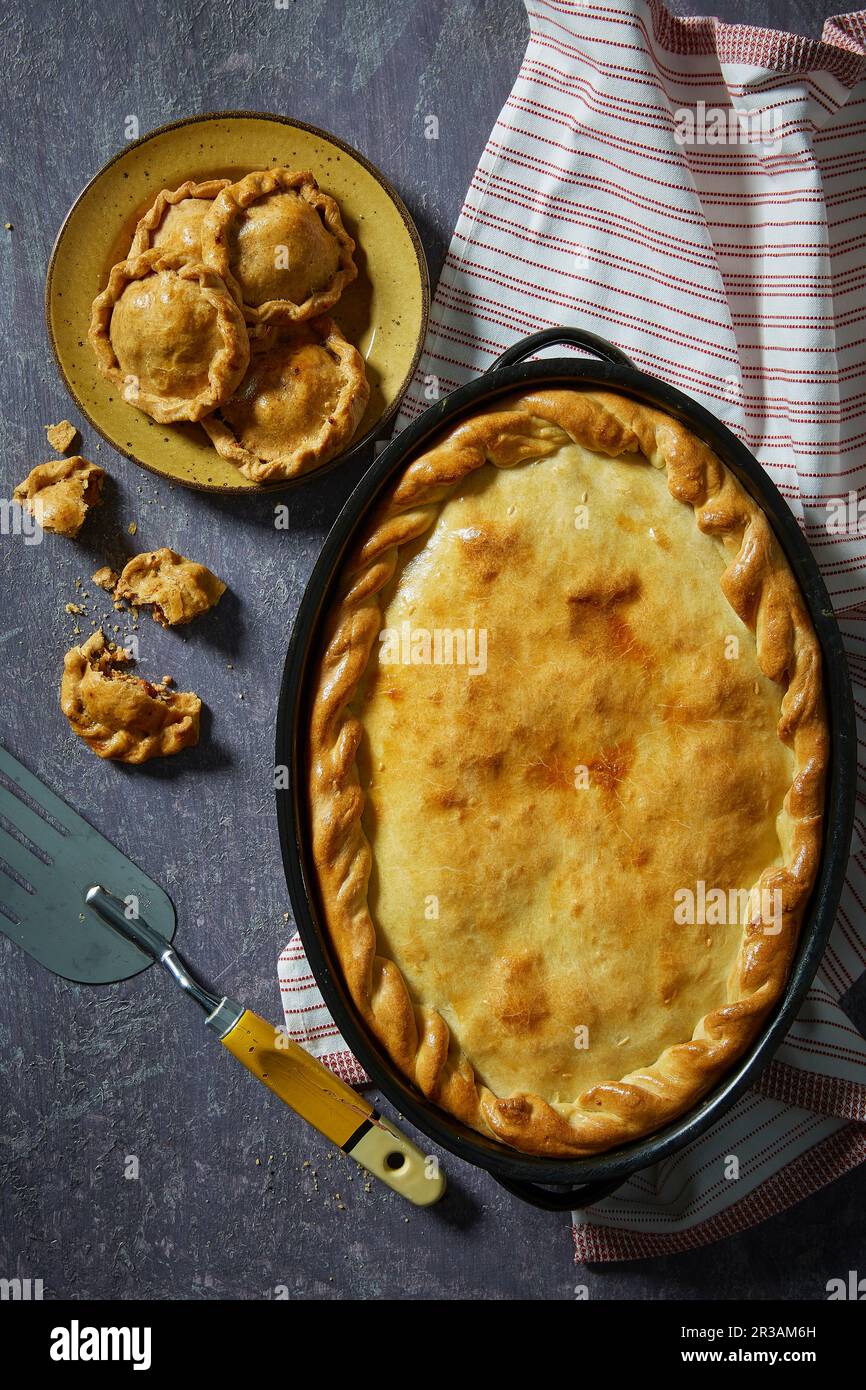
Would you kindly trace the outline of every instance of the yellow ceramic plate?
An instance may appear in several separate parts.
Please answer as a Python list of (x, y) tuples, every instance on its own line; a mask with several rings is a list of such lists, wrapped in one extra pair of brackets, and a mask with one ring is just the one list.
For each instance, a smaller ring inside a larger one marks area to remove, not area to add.
[(363, 353), (371, 386), (370, 403), (352, 447), (353, 452), (394, 414), (417, 364), (427, 324), (429, 288), (425, 258), (417, 231), (402, 201), (378, 171), (349, 146), (315, 128), (277, 116), (244, 112), (227, 112), (195, 117), (162, 127), (125, 148), (104, 167), (84, 189), (66, 217), (52, 253), (46, 287), (46, 315), (51, 342), (65, 383), (84, 415), (111, 445), (145, 467), (190, 486), (226, 492), (262, 491), (215, 451), (199, 425), (161, 426), (120, 399), (114, 386), (99, 374), (87, 337), (92, 299), (105, 285), (110, 266), (127, 254), (135, 224), (162, 188), (175, 188), (185, 180), (227, 176), (237, 179), (250, 170), (279, 166), (311, 170), (324, 191), (337, 198), (346, 228), (358, 244), (358, 278), (345, 292), (332, 314), (344, 334)]

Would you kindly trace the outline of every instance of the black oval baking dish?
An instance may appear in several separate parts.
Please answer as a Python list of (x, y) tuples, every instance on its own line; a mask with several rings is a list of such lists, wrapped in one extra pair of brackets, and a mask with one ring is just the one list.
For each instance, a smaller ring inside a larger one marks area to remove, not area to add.
[[(276, 792), (281, 849), (295, 918), (311, 967), (326, 1003), (346, 1041), (385, 1096), (429, 1138), (458, 1157), (488, 1171), (505, 1188), (529, 1203), (556, 1211), (585, 1206), (609, 1194), (631, 1174), (672, 1154), (708, 1129), (756, 1079), (793, 1022), (823, 954), (832, 927), (844, 879), (854, 815), (856, 771), (853, 697), (841, 637), (818, 567), (785, 501), (746, 447), (708, 411), (680, 391), (637, 370), (624, 354), (595, 335), (564, 327), (532, 335), (507, 350), (484, 375), (431, 406), (390, 443), (356, 487), (331, 530), (312, 573), (296, 619), (284, 667), (277, 723), (276, 761), (290, 768), (289, 787)], [(356, 1013), (323, 929), (311, 861), (306, 801), (305, 750), (308, 704), (307, 677), (311, 654), (317, 651), (320, 619), (328, 607), (333, 581), (356, 531), (393, 477), (439, 433), (465, 414), (519, 388), (542, 386), (607, 387), (678, 417), (716, 452), (768, 515), (802, 591), (823, 650), (831, 745), (823, 857), (785, 992), (759, 1037), (723, 1080), (686, 1115), (640, 1141), (600, 1155), (583, 1158), (551, 1158), (522, 1154), (474, 1132), (426, 1100), (379, 1049)], [(553, 344), (567, 344), (594, 354), (594, 359), (579, 357), (524, 360)]]

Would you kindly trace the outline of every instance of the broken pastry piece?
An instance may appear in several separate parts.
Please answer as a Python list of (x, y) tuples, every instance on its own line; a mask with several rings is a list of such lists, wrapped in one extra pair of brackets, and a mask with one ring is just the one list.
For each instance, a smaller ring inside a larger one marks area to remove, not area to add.
[(72, 648), (65, 656), (60, 695), (61, 707), (73, 730), (100, 757), (133, 764), (176, 753), (198, 743), (201, 705), (199, 697), (193, 693), (171, 690), (166, 681), (156, 685), (128, 673), (124, 668), (131, 660), (127, 653), (106, 640), (100, 629), (80, 646)]
[(77, 428), (68, 420), (63, 420), (56, 424), (45, 427), (48, 442), (51, 448), (60, 454), (64, 454), (70, 448), (77, 436), (78, 432)]
[(73, 538), (78, 534), (90, 507), (101, 502), (104, 471), (83, 457), (74, 456), (51, 461), (35, 466), (26, 479), (14, 489), (13, 498), (33, 514), (43, 529)]
[(153, 619), (166, 627), (184, 624), (216, 605), (227, 586), (206, 567), (191, 561), (167, 547), (135, 556), (127, 563), (114, 587), (114, 598), (125, 600), (136, 607), (151, 606)]
[(92, 575), (92, 582), (104, 590), (109, 593), (113, 593), (118, 581), (119, 577), (118, 573), (109, 566), (103, 566)]

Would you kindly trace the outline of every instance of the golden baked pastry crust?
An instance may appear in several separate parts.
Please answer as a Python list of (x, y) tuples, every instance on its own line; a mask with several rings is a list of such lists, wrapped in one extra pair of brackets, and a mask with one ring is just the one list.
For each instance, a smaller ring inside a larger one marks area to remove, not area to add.
[(155, 757), (173, 754), (198, 743), (201, 701), (193, 692), (174, 691), (166, 684), (155, 685), (126, 673), (122, 668), (131, 661), (129, 655), (106, 640), (100, 629), (80, 646), (72, 648), (64, 657), (64, 671), (61, 683), (61, 707), (73, 730), (100, 757), (136, 765)]
[(346, 448), (358, 428), (370, 396), (363, 359), (329, 318), (325, 317), (285, 330), (267, 350), (254, 353), (246, 376), (233, 399), (202, 423), (219, 454), (234, 462), (251, 481), (268, 482), (294, 477), (326, 463)]
[(214, 606), (225, 591), (226, 585), (205, 566), (189, 560), (170, 549), (165, 547), (137, 555), (128, 562), (114, 585), (114, 596), (135, 606), (152, 606), (153, 619), (166, 627), (185, 624)]
[(71, 456), (46, 462), (33, 468), (27, 478), (13, 489), (13, 499), (29, 509), (44, 529), (73, 538), (78, 535), (90, 507), (101, 502), (102, 485), (105, 475), (103, 469), (81, 456)]
[[(828, 745), (820, 650), (802, 596), (765, 515), (707, 446), (674, 419), (622, 396), (600, 391), (542, 390), (465, 420), (409, 465), (379, 508), (336, 586), (311, 694), (308, 777), (313, 856), (324, 920), (355, 1005), (374, 1036), (424, 1095), (477, 1130), (528, 1153), (588, 1155), (642, 1137), (690, 1108), (748, 1046), (781, 993), (820, 859)], [(435, 663), (421, 641), (416, 665), (374, 659), (376, 645), (432, 630), (486, 631), (486, 667)], [(749, 900), (740, 918), (678, 922), (674, 914), (683, 889), (700, 893), (700, 884)]]
[(129, 253), (129, 259), (153, 248), (158, 248), (163, 254), (176, 255), (195, 262), (201, 262), (201, 225), (210, 205), (219, 193), (231, 184), (231, 179), (213, 179), (198, 183), (190, 179), (174, 190), (164, 189), (159, 193), (151, 206), (138, 222)]
[(276, 168), (253, 172), (223, 191), (214, 201), (203, 222), (201, 236), (203, 259), (224, 279), (251, 323), (296, 323), (321, 315), (335, 305), (343, 290), (358, 275), (353, 256), (355, 244), (344, 228), (337, 202), (320, 190), (312, 172)]
[(93, 303), (89, 336), (101, 372), (121, 387), (124, 399), (159, 422), (197, 421), (229, 398), (241, 380), (249, 362), (249, 340), (242, 314), (219, 276), (207, 266), (153, 249), (113, 266), (107, 286)]

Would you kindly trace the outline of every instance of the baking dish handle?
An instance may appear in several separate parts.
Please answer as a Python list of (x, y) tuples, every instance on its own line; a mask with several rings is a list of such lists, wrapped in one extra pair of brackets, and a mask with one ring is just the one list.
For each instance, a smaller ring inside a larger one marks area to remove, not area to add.
[(567, 1211), (584, 1208), (608, 1196), (621, 1186), (625, 1178), (620, 1178), (586, 1184), (563, 1191), (551, 1190), (536, 1183), (506, 1180), (497, 1176), (496, 1181), (504, 1188), (515, 1196), (532, 1205), (550, 1211)]
[(585, 350), (607, 362), (637, 370), (634, 364), (625, 353), (596, 334), (580, 329), (567, 326), (562, 326), (544, 330), (522, 339), (510, 347), (495, 360), (486, 371), (493, 371), (513, 365), (554, 344), (568, 344)]

